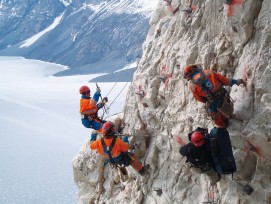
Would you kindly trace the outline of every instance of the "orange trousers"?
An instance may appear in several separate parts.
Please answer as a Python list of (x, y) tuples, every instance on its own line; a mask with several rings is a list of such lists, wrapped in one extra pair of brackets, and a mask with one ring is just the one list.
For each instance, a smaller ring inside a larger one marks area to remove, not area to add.
[(142, 164), (138, 159), (136, 156), (137, 155), (132, 155), (131, 158), (130, 164), (135, 170), (140, 171), (142, 168)]
[(213, 121), (218, 128), (227, 128), (228, 124), (228, 118), (225, 116), (220, 112), (214, 112), (210, 113), (210, 115)]

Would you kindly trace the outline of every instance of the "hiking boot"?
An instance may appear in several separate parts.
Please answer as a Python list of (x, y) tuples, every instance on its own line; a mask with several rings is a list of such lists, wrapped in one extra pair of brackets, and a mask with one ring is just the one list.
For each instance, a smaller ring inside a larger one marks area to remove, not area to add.
[(120, 170), (121, 174), (125, 176), (129, 174), (128, 173), (125, 167), (119, 167), (119, 172)]
[(147, 173), (150, 166), (148, 163), (147, 165), (143, 166), (139, 172), (140, 175), (143, 176)]
[(215, 178), (212, 182), (211, 180), (211, 186), (213, 186), (218, 182), (221, 180), (221, 175), (220, 174), (216, 174), (216, 180)]

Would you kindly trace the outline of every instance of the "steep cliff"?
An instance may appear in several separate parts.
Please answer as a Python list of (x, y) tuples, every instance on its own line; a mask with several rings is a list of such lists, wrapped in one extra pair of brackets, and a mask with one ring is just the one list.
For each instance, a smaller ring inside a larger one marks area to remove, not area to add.
[[(135, 152), (140, 156), (142, 162), (151, 166), (149, 176), (141, 177), (128, 167), (131, 173), (125, 182), (121, 181), (117, 171), (108, 167), (103, 171), (99, 164), (101, 160), (97, 153), (90, 151), (87, 144), (73, 160), (74, 176), (79, 189), (78, 198), (79, 203), (201, 203), (205, 202), (214, 203), (271, 203), (271, 173), (270, 169), (271, 143), (271, 91), (271, 62), (270, 58), (271, 50), (271, 2), (267, 0), (233, 0), (229, 6), (220, 1), (208, 0), (193, 0), (192, 5), (192, 14), (183, 0), (179, 10), (173, 14), (174, 9), (181, 4), (173, 0), (170, 6), (164, 1), (160, 1), (155, 13), (150, 22), (151, 26), (143, 50), (143, 54), (136, 71), (127, 97), (124, 115), (124, 120), (126, 124), (126, 132), (134, 134), (148, 134), (149, 137), (134, 137), (131, 141), (131, 145), (136, 147)], [(187, 82), (182, 78), (181, 70), (185, 64), (200, 63), (208, 70), (213, 64), (218, 64), (218, 72), (232, 78), (242, 78), (248, 82), (246, 87), (234, 86), (229, 90), (234, 103), (234, 118), (230, 120), (228, 129), (230, 135), (238, 170), (234, 177), (238, 174), (239, 181), (233, 180), (231, 176), (225, 176), (212, 188), (204, 174), (197, 174), (187, 167), (185, 160), (179, 153), (179, 145), (176, 141), (176, 135), (187, 141), (187, 133), (198, 126), (212, 128), (213, 124), (208, 118), (203, 105), (192, 98)], [(242, 185), (250, 184), (255, 191), (247, 196)], [(136, 93), (144, 90), (145, 96), (141, 97)], [(165, 81), (158, 78), (166, 75)]]

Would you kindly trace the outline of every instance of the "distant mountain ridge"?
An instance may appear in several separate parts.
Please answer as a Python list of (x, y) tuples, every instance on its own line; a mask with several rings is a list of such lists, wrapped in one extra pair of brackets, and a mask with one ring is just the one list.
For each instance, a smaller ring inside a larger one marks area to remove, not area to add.
[(62, 75), (85, 74), (103, 72), (109, 73), (115, 71), (136, 60), (137, 57), (141, 55), (142, 46), (149, 28), (149, 20), (151, 13), (154, 9), (152, 1), (134, 0), (78, 0), (74, 1), (70, 0), (40, 0), (36, 1), (32, 0), (23, 0), (19, 2), (5, 2), (1, 1), (0, 8), (0, 55), (14, 56), (22, 56), (26, 58), (37, 59), (65, 65), (72, 68), (57, 75)]

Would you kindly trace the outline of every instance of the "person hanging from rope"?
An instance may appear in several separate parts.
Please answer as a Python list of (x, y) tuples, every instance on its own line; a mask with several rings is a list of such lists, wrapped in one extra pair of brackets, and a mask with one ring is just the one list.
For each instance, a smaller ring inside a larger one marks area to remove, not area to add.
[(109, 163), (115, 167), (118, 168), (122, 167), (122, 166), (126, 167), (130, 165), (142, 176), (146, 174), (148, 169), (149, 165), (143, 166), (142, 164), (133, 153), (129, 152), (128, 136), (124, 136), (122, 140), (116, 136), (115, 127), (115, 126), (111, 121), (107, 121), (107, 122), (103, 124), (102, 129), (103, 137), (99, 139), (96, 139), (97, 135), (91, 135), (90, 149), (95, 150), (97, 150), (100, 155), (105, 159), (104, 164), (104, 166)]
[(92, 99), (90, 96), (91, 94), (89, 87), (84, 85), (80, 87), (79, 92), (81, 95), (80, 104), (80, 108), (81, 120), (84, 127), (94, 129), (92, 132), (92, 135), (96, 135), (97, 137), (98, 132), (101, 132), (101, 128), (102, 126), (106, 121), (99, 118), (98, 115), (98, 110), (104, 107), (105, 103), (109, 100), (105, 96), (99, 104), (98, 102), (101, 95), (101, 90), (98, 86)]
[(229, 118), (233, 113), (233, 104), (228, 92), (223, 86), (232, 86), (235, 84), (238, 86), (242, 84), (245, 86), (246, 84), (243, 79), (230, 79), (223, 76), (213, 71), (209, 70), (203, 70), (199, 64), (191, 64), (193, 65), (188, 65), (184, 67), (183, 72), (183, 77), (188, 81), (190, 81), (190, 89), (192, 93), (194, 98), (198, 101), (207, 104), (208, 114), (217, 127), (221, 128), (225, 128), (228, 126)]
[(199, 173), (205, 173), (208, 177), (211, 183), (211, 185), (215, 185), (221, 178), (221, 175), (215, 172), (214, 163), (212, 157), (212, 149), (210, 148), (210, 144), (208, 138), (204, 136), (208, 133), (208, 129), (198, 127), (196, 130), (188, 134), (188, 138), (190, 142), (186, 144), (181, 146), (179, 152), (181, 155), (186, 157), (186, 162), (189, 162), (189, 166), (192, 170), (193, 171)]

